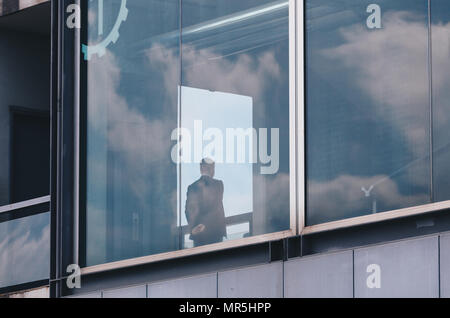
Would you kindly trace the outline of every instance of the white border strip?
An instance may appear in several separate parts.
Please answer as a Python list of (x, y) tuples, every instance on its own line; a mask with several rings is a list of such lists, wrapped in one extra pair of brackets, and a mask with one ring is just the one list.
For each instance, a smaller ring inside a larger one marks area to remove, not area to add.
[[(74, 29), (74, 175), (73, 186), (74, 190), (73, 211), (73, 246), (74, 249), (73, 254), (73, 260), (75, 264), (79, 264), (79, 191), (80, 169), (80, 77), (81, 67), (80, 69), (81, 54), (80, 50), (81, 46), (81, 34), (80, 29)], [(75, 3), (80, 6), (80, 0), (76, 0)]]
[(289, 189), (290, 207), (290, 228), (294, 233), (298, 233), (298, 225), (297, 218), (298, 214), (296, 190), (297, 184), (297, 131), (296, 133), (297, 125), (296, 117), (297, 111), (297, 102), (296, 67), (291, 67), (296, 65), (297, 54), (296, 45), (296, 0), (289, 0), (289, 127), (289, 181), (290, 185)]

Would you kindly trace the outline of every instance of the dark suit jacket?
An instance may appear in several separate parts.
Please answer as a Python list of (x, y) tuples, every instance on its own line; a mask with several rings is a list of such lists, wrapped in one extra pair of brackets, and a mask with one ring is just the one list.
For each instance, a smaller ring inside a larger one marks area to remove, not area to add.
[(191, 238), (194, 242), (196, 246), (201, 245), (214, 243), (222, 241), (223, 237), (226, 236), (226, 227), (224, 210), (223, 205), (223, 197), (224, 189), (223, 182), (212, 178), (208, 176), (202, 176), (201, 178), (189, 186), (187, 193), (186, 210), (185, 212), (189, 226), (189, 231), (191, 232), (193, 228), (202, 223), (205, 227), (204, 231), (196, 235), (191, 234)]

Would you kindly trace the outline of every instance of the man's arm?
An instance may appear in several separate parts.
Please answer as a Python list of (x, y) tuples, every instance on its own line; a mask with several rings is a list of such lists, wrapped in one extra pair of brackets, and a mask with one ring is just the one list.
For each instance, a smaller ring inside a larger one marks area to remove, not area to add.
[(192, 190), (191, 186), (188, 187), (185, 209), (185, 213), (189, 226), (190, 230), (191, 228), (196, 225), (194, 223), (198, 216), (199, 211), (199, 207), (198, 196), (196, 192)]

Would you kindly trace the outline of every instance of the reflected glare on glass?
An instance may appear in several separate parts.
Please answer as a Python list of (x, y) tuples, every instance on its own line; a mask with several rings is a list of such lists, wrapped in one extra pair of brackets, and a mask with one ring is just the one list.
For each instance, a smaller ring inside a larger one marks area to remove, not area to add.
[(428, 82), (428, 31), (427, 2), (419, 0), (376, 1), (381, 11), (379, 29), (368, 18), (374, 11), (366, 11), (373, 1), (335, 0), (306, 1), (306, 40), (307, 108), (306, 112), (307, 140), (307, 224), (310, 225), (423, 204), (430, 202), (430, 117)]

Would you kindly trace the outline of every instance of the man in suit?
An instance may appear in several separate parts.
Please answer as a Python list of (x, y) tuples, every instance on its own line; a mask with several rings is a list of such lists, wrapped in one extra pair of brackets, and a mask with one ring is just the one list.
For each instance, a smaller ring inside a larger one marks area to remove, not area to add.
[(204, 158), (200, 164), (200, 171), (201, 175), (200, 179), (195, 182), (188, 187), (185, 213), (191, 235), (190, 237), (194, 242), (194, 246), (199, 246), (221, 242), (226, 235), (226, 228), (225, 215), (223, 205), (223, 200), (224, 186), (222, 181), (214, 179), (215, 167), (215, 162), (208, 158)]

